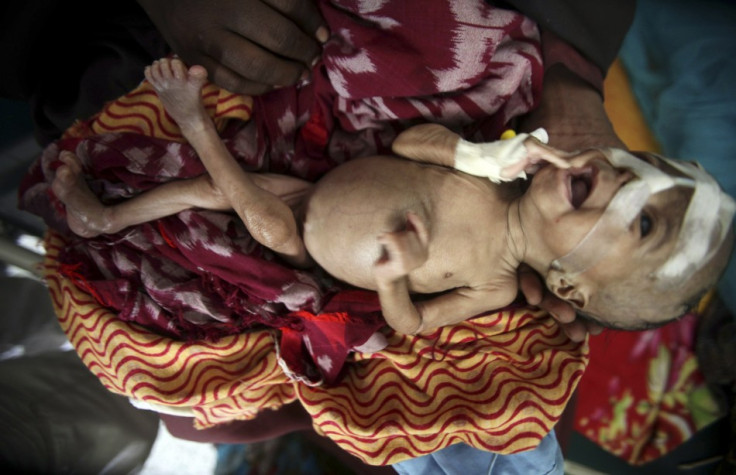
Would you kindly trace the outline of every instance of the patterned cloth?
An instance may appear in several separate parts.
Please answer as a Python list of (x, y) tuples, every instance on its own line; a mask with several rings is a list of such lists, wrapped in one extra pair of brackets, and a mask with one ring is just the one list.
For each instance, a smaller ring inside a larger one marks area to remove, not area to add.
[(698, 315), (690, 314), (681, 320), (660, 328), (643, 332), (608, 332), (590, 339), (590, 366), (580, 384), (576, 401), (575, 429), (606, 450), (633, 465), (640, 465), (664, 456), (689, 439), (699, 430), (723, 416), (701, 373), (694, 350), (694, 344)]
[(344, 376), (335, 385), (312, 386), (293, 380), (283, 371), (278, 358), (277, 340), (270, 331), (255, 331), (219, 338), (216, 342), (180, 341), (163, 337), (138, 325), (125, 322), (58, 272), (58, 254), (66, 244), (53, 232), (46, 240), (45, 275), (59, 322), (86, 366), (113, 392), (165, 408), (168, 412), (195, 417), (197, 426), (204, 428), (234, 420), (252, 419), (257, 413), (298, 401), (312, 417), (314, 429), (368, 464), (387, 465), (428, 454), (462, 442), (476, 449), (504, 454), (517, 453), (535, 448), (557, 423), (587, 364), (587, 346), (569, 342), (551, 316), (519, 307), (483, 316), (417, 338), (384, 331), (389, 345), (378, 353), (355, 353), (346, 366)]
[[(365, 3), (322, 4), (322, 8), (335, 36), (325, 47), (323, 63), (316, 66), (312, 83), (282, 89), (254, 100), (255, 120), (222, 126), (221, 135), (230, 151), (249, 169), (283, 173), (314, 180), (334, 166), (350, 158), (388, 152), (395, 134), (417, 120), (441, 122), (458, 130), (468, 129), (488, 139), (496, 137), (511, 118), (530, 109), (541, 76), (536, 26), (527, 19), (510, 11), (494, 10), (482, 4), (461, 7), (455, 3), (381, 5), (367, 11)], [(188, 211), (91, 240), (72, 239), (60, 258), (63, 271), (124, 320), (137, 322), (168, 336), (187, 339), (214, 338), (262, 325), (284, 330), (284, 362), (294, 375), (312, 382), (334, 382), (350, 349), (365, 342), (382, 324), (376, 295), (351, 293), (350, 300), (360, 300), (362, 309), (353, 303), (349, 313), (332, 313), (329, 302), (345, 288), (322, 273), (292, 270), (252, 239), (234, 215), (202, 211)], [(22, 205), (43, 217), (55, 229), (66, 230), (62, 206), (49, 207), (47, 197), (60, 150), (74, 150), (90, 177), (90, 187), (106, 202), (115, 202), (168, 181), (197, 176), (206, 172), (190, 145), (181, 143), (176, 125), (160, 111), (142, 120), (143, 125), (120, 129), (119, 114), (110, 108), (90, 125), (80, 125), (70, 137), (47, 148), (22, 191)], [(247, 115), (249, 106), (210, 87), (204, 94), (207, 105), (221, 117), (231, 110)], [(150, 88), (131, 93), (132, 101), (149, 100)], [(320, 316), (323, 325), (305, 325), (305, 312)], [(301, 364), (307, 350), (317, 365)], [(146, 132), (155, 127), (162, 133), (151, 138)], [(408, 13), (424, 9), (427, 17)]]
[[(189, 411), (203, 427), (253, 415), (298, 399), (313, 417), (315, 429), (370, 464), (388, 464), (459, 443), (507, 454), (534, 448), (556, 423), (585, 365), (586, 346), (570, 343), (549, 316), (524, 309), (509, 309), (418, 337), (407, 337), (382, 329), (389, 346), (377, 353), (350, 352), (383, 325), (375, 293), (345, 287), (320, 271), (293, 270), (252, 240), (234, 214), (192, 210), (96, 239), (80, 239), (66, 232), (63, 209), (49, 190), (61, 149), (73, 150), (82, 159), (92, 189), (108, 203), (123, 199), (167, 181), (202, 174), (202, 165), (166, 114), (146, 82), (89, 121), (77, 124), (63, 139), (46, 150), (21, 187), (21, 205), (42, 216), (56, 230), (48, 236), (47, 277), (61, 323), (85, 363), (112, 391), (148, 402)], [(308, 84), (282, 89), (251, 101), (207, 85), (203, 95), (225, 144), (246, 169), (278, 172), (313, 180), (347, 159), (386, 151), (398, 132), (418, 122), (440, 122), (472, 139), (495, 140), (512, 118), (531, 109), (540, 90), (541, 76), (537, 29), (523, 16), (476, 2), (344, 2), (320, 3), (333, 35)]]

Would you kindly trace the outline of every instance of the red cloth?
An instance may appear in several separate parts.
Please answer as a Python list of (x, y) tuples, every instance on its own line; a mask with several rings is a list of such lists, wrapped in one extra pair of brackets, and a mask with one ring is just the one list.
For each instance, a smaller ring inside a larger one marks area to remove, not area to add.
[[(220, 135), (230, 151), (246, 169), (275, 172), (315, 180), (340, 163), (356, 157), (390, 152), (390, 144), (400, 130), (419, 122), (440, 122), (475, 140), (495, 140), (511, 119), (532, 109), (541, 90), (542, 76), (538, 33), (533, 23), (517, 13), (492, 7), (481, 1), (415, 1), (387, 2), (367, 11), (360, 1), (321, 2), (320, 7), (334, 37), (324, 46), (323, 59), (314, 69), (311, 83), (275, 91), (255, 99), (251, 122), (232, 122)], [(350, 348), (367, 340), (383, 324), (375, 294), (366, 291), (349, 306), (338, 311), (327, 310), (336, 297), (342, 306), (345, 291), (355, 291), (319, 271), (293, 270), (253, 240), (235, 214), (192, 210), (90, 240), (69, 236), (69, 244), (60, 257), (68, 275), (122, 319), (136, 322), (163, 334), (184, 339), (211, 338), (264, 326), (283, 330), (281, 354), (290, 370), (311, 381), (334, 381)], [(106, 202), (113, 203), (171, 180), (198, 176), (206, 171), (189, 145), (135, 134), (112, 133), (54, 143), (47, 148), (20, 188), (21, 207), (44, 217), (50, 226), (67, 231), (64, 214), (49, 189), (60, 150), (73, 150), (83, 163), (92, 190)], [(329, 360), (329, 369), (314, 363)]]
[(694, 346), (698, 316), (691, 313), (682, 319), (657, 329), (640, 332), (607, 331), (590, 339), (590, 363), (578, 387), (575, 411), (575, 429), (606, 450), (634, 465), (644, 464), (665, 455), (686, 441), (698, 430), (713, 422), (721, 416), (698, 367)]

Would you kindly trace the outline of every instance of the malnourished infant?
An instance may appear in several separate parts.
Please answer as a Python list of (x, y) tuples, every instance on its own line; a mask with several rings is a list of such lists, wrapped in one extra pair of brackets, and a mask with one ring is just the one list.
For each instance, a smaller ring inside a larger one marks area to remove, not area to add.
[[(108, 233), (195, 207), (236, 211), (253, 237), (296, 266), (308, 266), (314, 261), (335, 277), (355, 286), (378, 291), (385, 321), (399, 333), (416, 333), (456, 323), (481, 313), (506, 306), (518, 296), (517, 269), (524, 262), (543, 276), (550, 290), (601, 325), (625, 329), (639, 329), (664, 323), (683, 314), (717, 279), (731, 250), (734, 204), (707, 174), (690, 165), (646, 155), (643, 160), (621, 150), (608, 149), (569, 154), (552, 149), (533, 137), (523, 135), (506, 142), (475, 145), (438, 125), (422, 125), (404, 132), (394, 143), (394, 152), (413, 160), (385, 156), (356, 159), (336, 168), (315, 184), (287, 176), (244, 172), (223, 145), (202, 105), (201, 90), (207, 75), (202, 67), (187, 68), (181, 61), (164, 59), (145, 70), (166, 108), (205, 165), (210, 175), (168, 183), (115, 206), (103, 206), (87, 187), (78, 159), (65, 151), (52, 189), (67, 207), (67, 222), (74, 232), (85, 237)], [(498, 185), (487, 178), (508, 181), (526, 172), (537, 171), (524, 191), (515, 183)], [(431, 298), (412, 300), (412, 294), (433, 294)]]

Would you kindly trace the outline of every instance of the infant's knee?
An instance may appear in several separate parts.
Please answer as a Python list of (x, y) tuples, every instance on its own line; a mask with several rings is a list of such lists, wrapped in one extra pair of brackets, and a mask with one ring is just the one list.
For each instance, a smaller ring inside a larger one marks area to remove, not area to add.
[(246, 226), (253, 238), (263, 245), (276, 252), (283, 253), (291, 253), (293, 249), (300, 241), (295, 219), (290, 208), (282, 203), (275, 205), (261, 203), (251, 204), (243, 214)]

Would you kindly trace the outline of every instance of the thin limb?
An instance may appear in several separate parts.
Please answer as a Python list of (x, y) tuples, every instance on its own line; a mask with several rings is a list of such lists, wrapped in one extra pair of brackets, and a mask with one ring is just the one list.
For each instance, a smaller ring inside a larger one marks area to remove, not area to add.
[(406, 229), (395, 232), (385, 233), (378, 237), (378, 243), (383, 247), (383, 255), (374, 266), (373, 271), (382, 312), (387, 323), (397, 332), (407, 334), (415, 334), (426, 328), (422, 316), (418, 311), (410, 297), (408, 276), (414, 270), (422, 266), (428, 258), (428, 248), (429, 234), (427, 228), (420, 218), (414, 213), (408, 212), (406, 216)]
[(105, 233), (116, 232), (115, 227), (111, 221), (109, 208), (104, 206), (88, 187), (84, 179), (81, 165), (77, 157), (70, 152), (62, 151), (59, 157), (63, 164), (57, 170), (51, 186), (54, 193), (66, 206), (66, 217), (69, 228), (76, 234), (82, 237), (92, 237)]
[[(394, 153), (415, 161), (444, 166), (450, 168), (456, 168), (456, 150), (460, 136), (440, 124), (421, 124), (410, 128), (403, 132), (397, 137), (392, 145)], [(500, 176), (504, 178), (516, 177), (522, 172), (533, 174), (542, 166), (547, 163), (552, 164), (559, 168), (569, 168), (569, 154), (558, 150), (543, 143), (531, 135), (523, 141), (527, 154), (517, 162), (501, 169)], [(499, 153), (500, 149), (494, 147), (504, 142), (491, 142), (487, 144), (475, 144), (482, 149), (478, 150), (488, 154), (486, 159), (492, 161), (495, 153)]]
[(311, 263), (299, 233), (293, 213), (287, 204), (277, 196), (257, 186), (252, 177), (241, 168), (221, 141), (213, 124), (206, 112), (201, 96), (201, 89), (206, 81), (206, 70), (200, 66), (193, 66), (189, 69), (178, 59), (161, 59), (146, 69), (145, 74), (156, 90), (167, 111), (179, 126), (184, 136), (195, 149), (216, 186), (222, 191), (251, 234), (257, 241), (276, 252), (294, 265), (305, 266)]
[(482, 313), (505, 306), (512, 302), (517, 292), (516, 282), (502, 279), (496, 282), (474, 287), (460, 287), (432, 299), (415, 304), (411, 299), (409, 284), (409, 274), (423, 265), (428, 257), (429, 231), (416, 214), (408, 212), (405, 230), (379, 235), (379, 242), (384, 248), (384, 255), (374, 266), (374, 275), (383, 315), (387, 323), (398, 333), (409, 334), (423, 333), (443, 326), (455, 324)]
[(203, 208), (215, 210), (230, 210), (229, 200), (213, 185), (207, 174), (196, 178), (165, 183), (119, 204), (106, 206), (92, 193), (84, 178), (81, 163), (72, 152), (64, 151), (59, 155), (63, 165), (58, 168), (52, 186), (54, 193), (65, 204), (67, 215), (67, 222), (71, 230), (77, 235), (88, 238), (103, 234), (111, 234), (131, 226), (168, 216), (190, 208)]
[(394, 141), (392, 145), (393, 152), (411, 160), (454, 168), (455, 150), (460, 136), (440, 124), (422, 124), (410, 128), (400, 134)]

